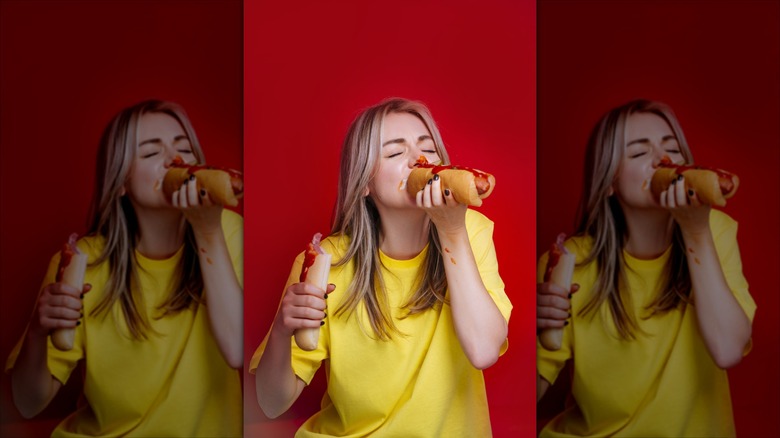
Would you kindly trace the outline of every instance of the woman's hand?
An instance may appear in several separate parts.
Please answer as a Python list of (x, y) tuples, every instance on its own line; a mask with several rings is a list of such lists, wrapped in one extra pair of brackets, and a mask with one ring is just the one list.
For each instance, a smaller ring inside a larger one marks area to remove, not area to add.
[(83, 316), (82, 311), (83, 306), (81, 296), (91, 290), (91, 284), (85, 284), (81, 290), (61, 282), (45, 285), (37, 301), (30, 327), (30, 332), (43, 337), (47, 336), (51, 330), (62, 328), (74, 328), (80, 324), (79, 320)]
[(317, 328), (321, 326), (325, 317), (326, 302), (327, 294), (335, 290), (335, 285), (329, 284), (326, 291), (308, 283), (295, 283), (288, 287), (285, 293), (275, 319), (273, 329), (287, 338), (291, 337), (298, 328)]
[(570, 312), (571, 308), (570, 298), (572, 294), (579, 290), (579, 285), (574, 283), (569, 291), (551, 282), (537, 283), (537, 295), (536, 299), (537, 307), (537, 330), (549, 328), (561, 328), (568, 324), (567, 319), (572, 316)]
[(709, 220), (710, 206), (700, 203), (697, 195), (693, 189), (686, 189), (684, 177), (681, 174), (669, 187), (666, 191), (662, 192), (660, 198), (660, 203), (662, 207), (668, 209), (674, 219), (679, 225), (683, 234), (701, 235), (710, 233)]
[(206, 190), (202, 188), (198, 190), (194, 174), (183, 184), (179, 190), (173, 193), (172, 198), (172, 205), (176, 208), (180, 209), (196, 234), (203, 233), (222, 233), (221, 220), (222, 211), (223, 207), (212, 202)]
[(417, 206), (425, 210), (436, 227), (439, 233), (451, 234), (466, 231), (465, 224), (465, 217), (467, 206), (463, 204), (459, 204), (454, 198), (452, 193), (448, 190), (442, 192), (441, 185), (441, 181), (438, 175), (434, 176), (423, 189), (417, 193), (416, 198)]

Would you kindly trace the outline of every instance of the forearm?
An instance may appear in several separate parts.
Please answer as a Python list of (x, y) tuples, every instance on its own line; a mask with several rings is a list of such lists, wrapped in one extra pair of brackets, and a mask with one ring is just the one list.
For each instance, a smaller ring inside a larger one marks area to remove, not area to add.
[(500, 348), (507, 336), (507, 323), (483, 284), (465, 229), (461, 232), (450, 234), (441, 233), (439, 237), (442, 248), (449, 292), (449, 298), (456, 335), (467, 357), (476, 368), (484, 369), (492, 365), (498, 359)]
[(28, 332), (21, 350), (15, 364), (11, 375), (13, 399), (16, 406), (24, 418), (32, 418), (43, 410), (55, 396), (61, 385), (50, 373), (47, 363), (47, 336)]
[(256, 394), (258, 403), (265, 414), (270, 418), (275, 418), (288, 410), (299, 396), (305, 384), (294, 373), (291, 363), (291, 338), (281, 334), (276, 330), (272, 330), (258, 365), (255, 378)]
[(196, 239), (199, 249), (199, 258), (204, 284), (204, 293), (209, 320), (209, 325), (222, 354), (229, 365), (234, 368), (240, 368), (243, 364), (243, 294), (234, 270), (224, 237), (221, 231), (213, 234), (196, 234)]
[(719, 261), (712, 236), (708, 233), (684, 234), (687, 250), (687, 256), (692, 284), (694, 304), (698, 325), (706, 346), (716, 364), (723, 369), (734, 366), (741, 360), (744, 348), (751, 336), (751, 328), (749, 320), (729, 288)]

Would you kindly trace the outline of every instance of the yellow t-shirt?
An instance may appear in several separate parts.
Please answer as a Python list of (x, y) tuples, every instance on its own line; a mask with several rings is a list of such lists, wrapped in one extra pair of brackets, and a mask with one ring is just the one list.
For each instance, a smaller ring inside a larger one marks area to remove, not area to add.
[[(655, 260), (638, 260), (625, 252), (627, 283), (631, 291), (631, 307), (639, 325), (647, 334), (630, 341), (621, 340), (618, 336), (606, 303), (583, 318), (578, 312), (590, 299), (597, 274), (596, 263), (576, 267), (573, 280), (582, 287), (572, 298), (572, 316), (570, 324), (564, 328), (563, 346), (559, 351), (551, 352), (537, 344), (537, 365), (539, 374), (553, 383), (567, 360), (573, 359), (572, 393), (573, 402), (541, 431), (541, 437), (604, 436), (680, 437), (685, 436), (734, 436), (735, 432), (726, 370), (717, 367), (708, 352), (697, 327), (695, 309), (690, 306), (681, 306), (669, 312), (643, 319), (649, 313), (644, 309), (660, 291), (663, 268), (671, 253), (671, 248)], [(737, 301), (752, 323), (756, 307), (748, 291), (748, 285), (743, 275), (736, 237), (737, 223), (721, 211), (711, 210), (710, 223), (719, 259), (727, 282)], [(575, 254), (578, 263), (583, 261), (592, 243), (590, 238), (575, 237), (566, 242), (567, 249)], [(539, 261), (539, 282), (542, 278), (547, 259), (547, 253)]]
[[(140, 285), (151, 325), (159, 334), (149, 333), (149, 339), (138, 341), (131, 337), (118, 303), (108, 312), (96, 317), (91, 314), (102, 298), (109, 271), (108, 262), (88, 268), (84, 279), (94, 287), (83, 297), (84, 315), (81, 325), (76, 328), (74, 348), (66, 353), (58, 350), (48, 341), (48, 367), (53, 376), (62, 383), (66, 382), (79, 360), (86, 360), (83, 394), (88, 402), (60, 423), (52, 433), (53, 437), (110, 436), (210, 436), (242, 436), (242, 396), (238, 371), (230, 368), (222, 356), (210, 330), (206, 308), (202, 305), (157, 319), (152, 316), (160, 314), (156, 307), (165, 300), (174, 284), (174, 269), (183, 254), (183, 247), (173, 257), (163, 260), (148, 259), (138, 253)], [(235, 271), (240, 283), (243, 277), (243, 219), (236, 213), (225, 210), (222, 218), (225, 235)], [(103, 238), (85, 237), (78, 242), (79, 249), (87, 254), (91, 264), (99, 254), (103, 245)], [(43, 284), (53, 283), (59, 260), (59, 253), (53, 257)], [(21, 340), (7, 360), (6, 372), (13, 367), (21, 345)]]
[[(428, 248), (411, 260), (394, 260), (380, 253), (387, 290), (395, 324), (404, 335), (394, 335), (391, 341), (375, 341), (362, 306), (352, 315), (336, 315), (335, 311), (353, 277), (354, 266), (352, 262), (331, 269), (329, 281), (338, 287), (328, 298), (329, 314), (320, 332), (319, 348), (311, 352), (302, 351), (292, 340), (292, 364), (295, 374), (308, 384), (321, 364), (325, 363), (328, 390), (323, 398), (320, 411), (305, 422), (297, 433), (296, 437), (334, 436), (357, 437), (370, 436), (407, 437), (489, 437), (491, 430), (485, 388), (482, 372), (471, 365), (464, 353), (455, 334), (449, 305), (439, 306), (416, 315), (401, 319), (405, 313), (400, 307), (408, 300)], [(479, 213), (469, 210), (465, 219), (471, 244), (483, 282), (507, 322), (512, 307), (504, 291), (504, 285), (499, 275), (492, 237), (493, 223)], [(323, 242), (323, 248), (337, 259), (346, 251), (348, 237), (330, 237)], [(287, 284), (297, 283), (302, 263), (302, 254), (296, 260)], [(266, 338), (255, 353), (250, 364), (250, 372), (254, 373), (265, 346)]]

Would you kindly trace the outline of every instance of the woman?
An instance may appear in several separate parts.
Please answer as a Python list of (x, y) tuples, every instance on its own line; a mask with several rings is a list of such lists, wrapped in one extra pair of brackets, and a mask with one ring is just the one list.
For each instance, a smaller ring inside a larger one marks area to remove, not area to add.
[[(77, 243), (79, 250), (87, 254), (89, 262), (82, 291), (55, 280), (60, 254), (53, 256), (25, 336), (9, 358), (7, 369), (12, 368), (12, 385), (15, 404), (27, 419), (45, 409), (81, 359), (85, 362), (84, 394), (87, 403), (57, 426), (52, 436), (240, 436), (242, 432), (241, 390), (237, 370), (242, 365), (242, 217), (213, 203), (205, 189), (200, 190), (192, 179), (168, 200), (161, 189), (163, 176), (177, 155), (187, 163), (204, 162), (204, 156), (192, 126), (182, 108), (170, 102), (146, 101), (121, 111), (107, 127), (101, 139), (89, 233)], [(46, 341), (51, 330), (75, 327), (75, 347), (62, 352)]]
[(694, 162), (676, 117), (666, 105), (639, 99), (608, 112), (592, 132), (586, 156), (584, 184), (577, 235), (567, 241), (565, 247), (576, 255), (577, 262), (571, 291), (541, 281), (548, 254), (541, 257), (537, 302), (537, 328), (563, 328), (563, 347), (556, 352), (537, 347), (538, 397), (542, 397), (568, 360), (573, 360), (572, 393), (574, 402), (543, 429), (541, 436), (724, 436), (735, 435), (726, 370), (737, 364), (749, 349), (754, 305), (742, 272), (736, 236), (737, 223), (725, 214), (701, 203), (695, 191), (687, 188), (681, 175), (657, 200), (649, 189), (652, 175), (665, 155), (677, 164)]
[[(392, 98), (364, 111), (351, 125), (343, 145), (335, 222), (330, 236), (321, 243), (324, 250), (334, 256), (327, 291), (297, 281), (304, 256), (296, 258), (274, 324), (253, 358), (249, 372), (256, 371), (257, 400), (267, 416), (276, 417), (290, 407), (324, 361), (329, 385), (320, 411), (301, 426), (297, 436), (329, 435), (334, 436), (489, 436), (491, 432), (482, 370), (493, 364), (506, 347), (507, 323), (511, 307), (498, 272), (492, 237), (492, 221), (456, 202), (436, 177), (413, 197), (402, 186), (420, 156), (448, 164), (448, 156), (431, 115), (423, 104)], [(299, 349), (290, 339), (296, 329), (321, 327), (318, 349), (308, 352)]]

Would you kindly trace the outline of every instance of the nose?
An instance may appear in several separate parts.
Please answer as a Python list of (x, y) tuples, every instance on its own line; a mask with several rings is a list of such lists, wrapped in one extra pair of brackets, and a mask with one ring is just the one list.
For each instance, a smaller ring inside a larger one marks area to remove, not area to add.
[(164, 149), (164, 166), (166, 169), (170, 167), (172, 163), (177, 156), (177, 152), (176, 152), (175, 148), (166, 146)]
[(652, 151), (653, 157), (652, 164), (653, 168), (657, 168), (661, 162), (662, 160), (666, 155), (666, 153), (663, 148), (659, 145), (653, 145), (653, 147)]

